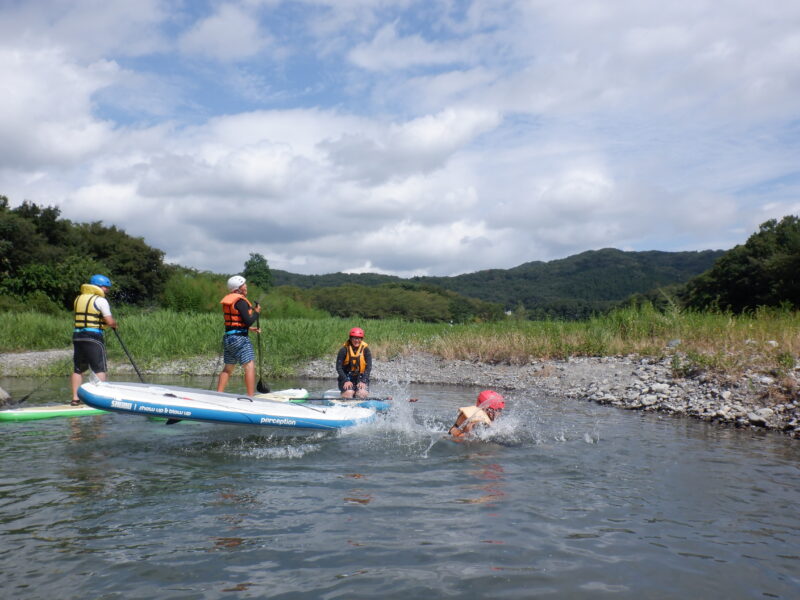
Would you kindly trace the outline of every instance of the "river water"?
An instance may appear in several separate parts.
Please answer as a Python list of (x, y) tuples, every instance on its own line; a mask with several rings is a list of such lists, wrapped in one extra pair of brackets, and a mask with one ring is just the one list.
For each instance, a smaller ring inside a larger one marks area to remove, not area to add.
[[(124, 414), (0, 424), (0, 595), (3, 599), (422, 598), (800, 598), (800, 443), (777, 434), (724, 428), (686, 419), (625, 411), (573, 400), (517, 393), (507, 396), (507, 412), (485, 440), (458, 445), (442, 438), (458, 407), (472, 401), (478, 389), (414, 385), (383, 391), (396, 397), (390, 414), (376, 422), (337, 433), (290, 437), (259, 428), (184, 422), (171, 426)], [(27, 402), (33, 405), (68, 400), (67, 382), (4, 378), (0, 385), (17, 397), (39, 387)], [(272, 388), (304, 386), (320, 392), (334, 382), (272, 381)], [(208, 379), (161, 378), (159, 382), (208, 388)]]

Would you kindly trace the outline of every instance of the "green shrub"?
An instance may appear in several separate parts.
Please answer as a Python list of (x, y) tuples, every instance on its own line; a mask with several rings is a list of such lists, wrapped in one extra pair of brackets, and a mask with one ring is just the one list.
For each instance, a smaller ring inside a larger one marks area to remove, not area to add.
[(220, 299), (225, 295), (225, 283), (222, 277), (205, 273), (193, 273), (179, 272), (173, 274), (167, 281), (161, 299), (162, 308), (177, 312), (209, 312), (219, 310)]
[(47, 294), (39, 290), (27, 294), (24, 298), (24, 304), (32, 311), (49, 315), (62, 315), (66, 318), (70, 318), (68, 312), (50, 298)]
[(13, 311), (20, 312), (25, 310), (24, 302), (20, 299), (14, 296), (6, 294), (2, 294), (0, 297), (0, 312), (9, 312)]

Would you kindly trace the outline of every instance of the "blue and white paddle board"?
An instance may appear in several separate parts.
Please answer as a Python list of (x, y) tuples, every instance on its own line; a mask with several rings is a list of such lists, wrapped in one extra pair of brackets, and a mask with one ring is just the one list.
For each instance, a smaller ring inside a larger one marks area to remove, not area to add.
[(347, 406), (334, 401), (329, 405), (315, 405), (226, 393), (182, 387), (128, 382), (99, 382), (84, 383), (77, 392), (82, 401), (89, 406), (103, 410), (136, 415), (161, 417), (171, 420), (191, 420), (208, 422), (253, 425), (268, 427), (322, 430), (333, 430), (369, 422), (375, 418), (376, 410), (360, 406)]

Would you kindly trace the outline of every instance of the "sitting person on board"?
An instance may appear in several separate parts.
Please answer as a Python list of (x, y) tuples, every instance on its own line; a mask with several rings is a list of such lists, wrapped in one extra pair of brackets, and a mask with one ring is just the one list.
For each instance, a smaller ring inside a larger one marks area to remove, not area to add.
[(112, 285), (110, 280), (106, 275), (96, 274), (90, 278), (89, 283), (81, 285), (80, 293), (74, 300), (73, 359), (73, 372), (71, 376), (72, 396), (71, 405), (77, 406), (81, 403), (78, 397), (78, 389), (82, 383), (83, 373), (90, 369), (104, 382), (107, 378), (107, 360), (104, 339), (104, 330), (106, 326), (117, 330), (117, 324), (111, 313), (110, 306), (106, 296)]
[(463, 439), (478, 426), (486, 427), (491, 425), (505, 407), (504, 397), (493, 390), (484, 390), (478, 395), (475, 406), (467, 406), (459, 408), (459, 413), (453, 426), (450, 428), (449, 433), (455, 441), (459, 441)]
[(367, 343), (363, 342), (364, 332), (361, 328), (355, 327), (350, 330), (348, 339), (338, 351), (336, 362), (336, 369), (338, 376), (338, 385), (342, 398), (367, 398), (369, 391), (369, 380), (372, 364), (371, 353)]
[(246, 390), (247, 396), (253, 396), (255, 392), (255, 356), (253, 346), (248, 336), (250, 330), (260, 334), (260, 329), (253, 325), (257, 320), (262, 309), (257, 302), (254, 307), (247, 298), (247, 287), (245, 278), (237, 274), (229, 278), (227, 282), (228, 294), (219, 302), (222, 304), (225, 330), (223, 342), (224, 368), (220, 374), (217, 388), (217, 392), (224, 392), (230, 377), (237, 363), (243, 366)]

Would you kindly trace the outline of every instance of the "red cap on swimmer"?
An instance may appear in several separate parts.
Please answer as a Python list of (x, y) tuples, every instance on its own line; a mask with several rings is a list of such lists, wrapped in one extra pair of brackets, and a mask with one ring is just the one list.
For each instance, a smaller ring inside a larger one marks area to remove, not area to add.
[(490, 408), (494, 410), (501, 410), (504, 408), (505, 404), (503, 396), (492, 390), (484, 390), (477, 397), (476, 405), (480, 408)]

